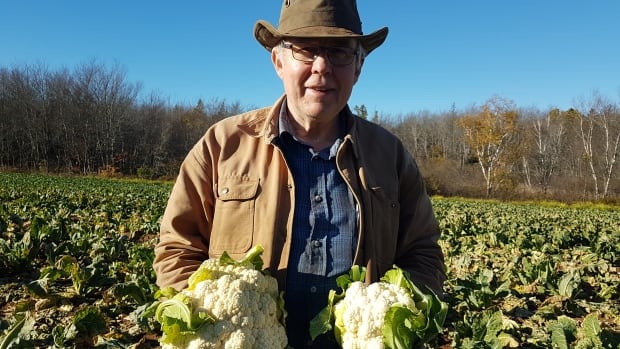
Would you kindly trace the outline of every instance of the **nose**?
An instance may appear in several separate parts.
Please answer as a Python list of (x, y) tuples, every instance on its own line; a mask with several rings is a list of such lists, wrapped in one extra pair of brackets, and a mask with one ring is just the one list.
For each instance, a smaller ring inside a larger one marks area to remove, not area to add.
[(324, 74), (330, 72), (332, 67), (330, 62), (327, 56), (327, 51), (323, 49), (322, 49), (315, 55), (315, 59), (312, 63), (312, 69), (313, 73), (319, 73)]

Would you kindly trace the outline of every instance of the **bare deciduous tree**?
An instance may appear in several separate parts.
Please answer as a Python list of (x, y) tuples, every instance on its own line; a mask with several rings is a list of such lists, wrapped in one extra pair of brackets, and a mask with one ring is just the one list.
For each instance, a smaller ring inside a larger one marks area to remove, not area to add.
[(620, 135), (620, 113), (617, 106), (614, 105), (597, 93), (595, 93), (587, 113), (582, 113), (579, 122), (579, 129), (584, 152), (590, 171), (594, 188), (593, 190), (595, 199), (603, 198), (607, 196), (611, 179), (619, 153)]
[(541, 187), (543, 193), (547, 193), (550, 185), (552, 176), (559, 170), (561, 160), (561, 156), (565, 144), (566, 128), (565, 119), (569, 116), (558, 109), (553, 109), (547, 113), (544, 117), (536, 117), (531, 120), (532, 147), (530, 157), (532, 164), (532, 172), (537, 184)]

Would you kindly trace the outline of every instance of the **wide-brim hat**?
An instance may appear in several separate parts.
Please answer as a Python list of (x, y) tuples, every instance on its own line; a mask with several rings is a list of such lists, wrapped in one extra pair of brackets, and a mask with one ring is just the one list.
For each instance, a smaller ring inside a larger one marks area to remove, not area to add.
[(384, 27), (367, 35), (363, 35), (361, 22), (355, 0), (285, 0), (282, 6), (278, 28), (276, 28), (270, 23), (264, 20), (257, 21), (254, 27), (254, 34), (259, 43), (269, 51), (283, 39), (294, 38), (358, 38), (367, 54), (385, 42), (388, 32), (388, 28)]

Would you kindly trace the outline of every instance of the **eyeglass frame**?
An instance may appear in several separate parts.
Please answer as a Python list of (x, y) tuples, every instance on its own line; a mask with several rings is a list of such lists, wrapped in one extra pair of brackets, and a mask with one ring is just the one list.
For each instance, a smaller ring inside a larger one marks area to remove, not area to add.
[[(289, 42), (282, 40), (279, 45), (283, 48), (290, 49), (293, 58), (298, 61), (306, 63), (311, 63), (315, 61), (317, 57), (324, 53), (326, 58), (332, 65), (342, 67), (350, 65), (356, 59), (354, 58), (361, 54), (361, 48), (342, 47), (336, 46), (332, 47), (312, 46), (303, 47), (295, 43)], [(334, 63), (332, 59), (332, 53), (334, 49), (345, 51), (351, 51), (351, 57), (349, 62), (345, 63)], [(312, 54), (312, 58), (302, 55), (301, 59), (297, 55), (301, 50), (306, 51)], [(307, 49), (312, 49), (317, 52), (313, 52)]]

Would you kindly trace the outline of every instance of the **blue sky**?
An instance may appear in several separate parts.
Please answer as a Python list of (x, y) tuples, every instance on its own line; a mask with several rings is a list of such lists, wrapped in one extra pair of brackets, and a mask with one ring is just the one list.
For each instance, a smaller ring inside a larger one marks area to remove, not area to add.
[[(481, 104), (495, 95), (512, 100), (517, 106), (544, 109), (551, 107), (567, 108), (591, 99), (594, 92), (620, 103), (620, 0), (408, 0), (357, 0), (364, 31), (368, 33), (385, 26), (391, 29), (386, 42), (368, 57), (350, 101), (351, 106), (365, 104), (370, 112), (377, 111), (383, 115), (400, 115), (422, 111), (439, 112), (450, 110), (453, 106), (458, 110)], [(126, 73), (126, 80), (131, 83), (141, 83), (143, 96), (154, 92), (171, 103), (194, 105), (199, 98), (207, 101), (217, 99), (240, 103), (247, 107), (270, 105), (281, 94), (282, 86), (272, 68), (268, 52), (255, 41), (252, 31), (255, 20), (265, 19), (277, 25), (281, 0), (245, 0), (237, 1), (193, 0), (189, 1), (133, 0), (0, 0), (0, 67), (12, 67), (27, 64), (42, 64), (52, 71), (63, 66), (70, 70), (92, 60), (110, 67), (118, 64)]]

